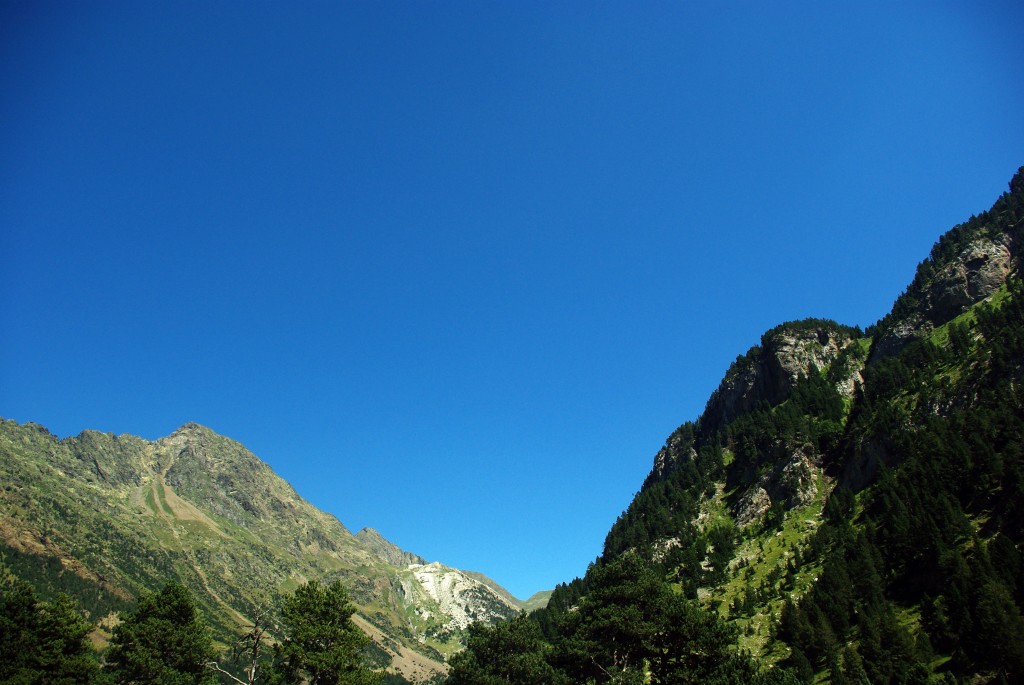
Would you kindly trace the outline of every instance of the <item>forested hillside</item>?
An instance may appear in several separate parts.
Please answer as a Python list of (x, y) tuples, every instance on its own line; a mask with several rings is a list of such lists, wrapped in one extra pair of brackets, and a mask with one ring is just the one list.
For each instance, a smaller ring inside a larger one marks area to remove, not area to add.
[(1024, 681), (1024, 529), (1024, 286), (1020, 283), (1024, 230), (1024, 168), (992, 208), (943, 234), (889, 314), (866, 332), (824, 320), (793, 321), (774, 328), (731, 366), (700, 418), (673, 431), (630, 506), (611, 527), (602, 553), (583, 577), (557, 587), (546, 609), (506, 625), (476, 629), (467, 651), (454, 659), (451, 683), (530, 682), (655, 682), (1007, 683)]

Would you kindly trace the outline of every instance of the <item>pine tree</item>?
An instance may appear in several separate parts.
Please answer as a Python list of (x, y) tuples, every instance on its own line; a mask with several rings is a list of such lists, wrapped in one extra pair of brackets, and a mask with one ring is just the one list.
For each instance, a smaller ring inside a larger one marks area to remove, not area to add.
[(326, 587), (313, 580), (297, 589), (294, 594), (286, 598), (280, 608), (284, 639), (277, 649), (277, 682), (292, 684), (305, 683), (312, 685), (366, 685), (379, 682), (379, 676), (364, 665), (363, 649), (369, 642), (369, 638), (350, 620), (355, 610), (344, 587), (340, 581)]
[(143, 595), (134, 610), (114, 629), (107, 659), (110, 670), (116, 682), (134, 685), (211, 685), (217, 682), (216, 676), (205, 665), (213, 660), (213, 650), (209, 628), (202, 619), (188, 590), (180, 583), (172, 582), (165, 585), (159, 592)]
[(92, 657), (87, 638), (93, 628), (78, 612), (71, 600), (66, 595), (60, 595), (51, 602), (40, 602), (28, 582), (17, 580), (0, 593), (0, 683), (16, 683), (20, 685), (87, 685), (93, 681), (98, 671), (98, 664)]
[(538, 683), (549, 685), (567, 684), (569, 680), (546, 660), (549, 649), (544, 642), (540, 628), (523, 613), (509, 621), (490, 627), (479, 624), (470, 625), (466, 649), (453, 657), (450, 662), (448, 685), (534, 685)]

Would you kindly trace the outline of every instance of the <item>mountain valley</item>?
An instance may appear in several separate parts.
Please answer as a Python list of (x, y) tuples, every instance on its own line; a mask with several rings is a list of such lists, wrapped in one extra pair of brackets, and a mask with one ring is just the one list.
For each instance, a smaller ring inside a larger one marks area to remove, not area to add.
[(611, 525), (601, 555), (582, 576), (522, 603), (484, 576), (443, 566), (400, 549), (370, 528), (352, 534), (336, 518), (316, 509), (241, 444), (192, 423), (157, 441), (90, 431), (61, 440), (39, 425), (0, 423), (0, 530), (5, 572), (31, 581), (43, 595), (69, 592), (102, 632), (139, 594), (175, 577), (189, 587), (222, 640), (239, 630), (255, 612), (309, 579), (342, 580), (358, 606), (357, 622), (376, 641), (375, 665), (412, 682), (441, 680), (451, 664), (451, 683), (502, 682), (1012, 683), (1024, 678), (1024, 269), (1024, 167), (992, 207), (942, 235), (887, 315), (866, 330), (819, 318), (788, 322), (773, 328), (731, 365), (700, 416), (671, 432), (627, 510)]

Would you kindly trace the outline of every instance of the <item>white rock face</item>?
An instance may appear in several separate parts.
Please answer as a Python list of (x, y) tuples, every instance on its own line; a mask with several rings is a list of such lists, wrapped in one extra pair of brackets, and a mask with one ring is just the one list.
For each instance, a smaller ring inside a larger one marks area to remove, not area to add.
[(762, 487), (756, 487), (747, 492), (742, 499), (739, 505), (736, 520), (738, 525), (741, 529), (747, 527), (761, 519), (769, 509), (771, 505), (771, 499), (767, 491)]
[(421, 619), (436, 622), (442, 631), (453, 631), (465, 629), (472, 623), (479, 622), (492, 623), (510, 618), (519, 612), (519, 607), (512, 604), (485, 584), (458, 570), (435, 562), (427, 564), (410, 564), (401, 579), (402, 591), (407, 605), (414, 605), (423, 609), (418, 613)]

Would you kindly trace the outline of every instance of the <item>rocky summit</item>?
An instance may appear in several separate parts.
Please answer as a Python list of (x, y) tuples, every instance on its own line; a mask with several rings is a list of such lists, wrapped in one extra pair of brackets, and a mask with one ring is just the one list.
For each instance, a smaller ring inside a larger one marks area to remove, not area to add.
[[(865, 331), (820, 318), (784, 323), (764, 333), (759, 344), (738, 356), (696, 420), (684, 423), (667, 438), (639, 492), (608, 533), (603, 554), (584, 577), (557, 587), (546, 610), (534, 617), (557, 650), (552, 666), (583, 674), (591, 665), (557, 649), (591, 637), (577, 613), (605, 611), (608, 576), (639, 558), (681, 594), (698, 602), (767, 673), (788, 673), (799, 682), (946, 683), (1021, 682), (1024, 677), (1024, 585), (1024, 488), (1021, 437), (1024, 433), (1024, 167), (992, 206), (942, 235), (886, 316)], [(667, 652), (634, 643), (645, 669)], [(673, 644), (674, 657), (685, 661), (688, 647)], [(626, 668), (612, 659), (598, 666)]]

